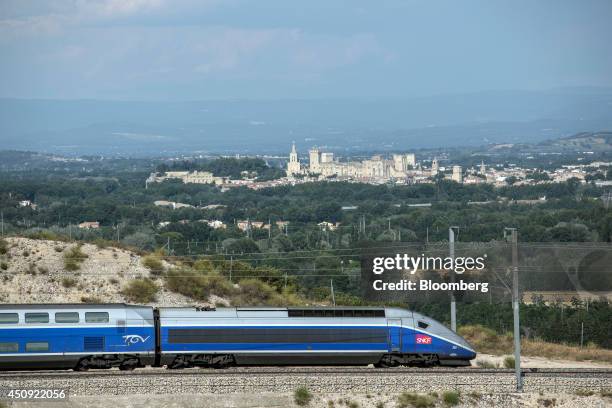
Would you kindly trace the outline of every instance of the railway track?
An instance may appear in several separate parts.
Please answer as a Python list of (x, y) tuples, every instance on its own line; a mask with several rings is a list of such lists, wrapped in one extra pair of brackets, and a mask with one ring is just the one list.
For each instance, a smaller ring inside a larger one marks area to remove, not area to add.
[[(224, 377), (252, 375), (265, 376), (300, 375), (355, 375), (364, 376), (445, 375), (492, 376), (499, 376), (514, 375), (514, 369), (449, 368), (388, 368), (384, 369), (367, 367), (242, 367), (238, 368), (214, 369), (200, 369), (196, 368), (176, 370), (160, 369), (143, 369), (131, 371), (122, 371), (114, 369), (83, 372), (49, 370), (33, 371), (8, 371), (0, 372), (0, 380), (9, 378), (13, 380), (39, 378), (88, 378), (111, 377), (147, 377), (151, 376), (172, 377), (183, 376), (187, 377), (202, 376)], [(527, 368), (521, 370), (524, 377), (536, 376), (541, 377), (589, 377), (612, 378), (612, 369), (605, 368), (571, 369), (559, 369)]]

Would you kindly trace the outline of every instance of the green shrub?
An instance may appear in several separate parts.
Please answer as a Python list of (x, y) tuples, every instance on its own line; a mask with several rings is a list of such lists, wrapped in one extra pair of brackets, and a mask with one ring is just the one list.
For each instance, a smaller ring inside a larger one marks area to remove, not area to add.
[(429, 408), (435, 406), (435, 400), (433, 397), (426, 395), (412, 393), (408, 393), (404, 392), (398, 396), (398, 402), (397, 406), (400, 408), (406, 408), (410, 407), (419, 408)]
[(302, 386), (302, 387), (297, 388), (294, 393), (294, 399), (295, 403), (299, 406), (305, 406), (309, 404), (313, 397), (311, 393), (306, 387)]
[(142, 279), (137, 279), (133, 280), (122, 290), (122, 294), (129, 300), (138, 303), (148, 303), (154, 301), (159, 289), (158, 285), (150, 279), (146, 278)]
[(270, 285), (258, 279), (252, 278), (240, 280), (238, 291), (232, 298), (232, 303), (236, 305), (245, 306), (285, 306), (298, 305), (304, 302), (296, 295), (288, 291), (278, 292)]
[(384, 408), (385, 406), (384, 402), (380, 401), (376, 403), (376, 408)]
[(546, 408), (550, 407), (554, 407), (556, 404), (556, 398), (549, 399), (547, 398), (540, 398), (536, 400), (539, 407), (540, 405)]
[(97, 304), (103, 303), (101, 299), (97, 297), (93, 296), (83, 296), (82, 295), (81, 300), (82, 303)]
[(602, 389), (600, 393), (602, 397), (608, 398), (612, 398), (612, 389)]
[(1, 262), (0, 265), (0, 269), (4, 270), (8, 270), (8, 264), (5, 262)]
[(61, 237), (59, 236), (55, 233), (51, 231), (42, 229), (44, 230), (40, 230), (30, 231), (25, 234), (26, 237), (31, 239), (40, 240), (48, 240), (55, 241), (60, 240)]
[(75, 271), (80, 269), (82, 263), (88, 256), (81, 251), (81, 245), (78, 245), (71, 248), (71, 249), (64, 253), (64, 266), (66, 270), (71, 271)]
[(350, 408), (359, 408), (359, 404), (355, 401), (348, 401), (347, 403), (347, 407)]
[(43, 266), (39, 266), (38, 268), (38, 272), (41, 274), (48, 274), (49, 271), (48, 268), (47, 268)]
[(515, 368), (515, 360), (513, 356), (506, 356), (504, 359), (504, 367), (508, 369), (512, 369)]
[(481, 399), (482, 397), (482, 395), (478, 392), (471, 392), (468, 394), (470, 398), (477, 400)]
[(173, 269), (167, 272), (165, 279), (167, 288), (173, 291), (198, 300), (207, 300), (211, 293), (219, 296), (227, 296), (234, 293), (234, 286), (222, 276), (217, 273), (204, 274), (186, 267), (178, 269)]
[(4, 255), (8, 253), (8, 244), (6, 240), (2, 239), (0, 239), (0, 255)]
[(476, 363), (477, 366), (481, 368), (490, 369), (492, 369), (499, 368), (499, 364), (497, 364), (487, 360), (477, 360)]
[(579, 389), (575, 390), (574, 394), (578, 396), (585, 397), (591, 396), (595, 394), (596, 393), (592, 390), (586, 389)]
[(56, 252), (61, 253), (64, 249), (63, 247), (59, 246), (55, 246), (54, 249)]
[(155, 276), (158, 276), (164, 273), (165, 269), (161, 260), (157, 256), (149, 255), (142, 258), (141, 261), (142, 265), (149, 269), (151, 274)]
[(36, 275), (37, 273), (36, 269), (36, 265), (33, 263), (29, 263), (28, 268), (29, 269), (25, 272), (31, 275)]
[(450, 406), (454, 406), (459, 404), (460, 400), (460, 394), (456, 391), (447, 391), (442, 394), (442, 398), (446, 405)]
[(77, 284), (77, 280), (69, 277), (64, 277), (61, 282), (62, 286), (66, 288), (70, 288), (75, 286)]

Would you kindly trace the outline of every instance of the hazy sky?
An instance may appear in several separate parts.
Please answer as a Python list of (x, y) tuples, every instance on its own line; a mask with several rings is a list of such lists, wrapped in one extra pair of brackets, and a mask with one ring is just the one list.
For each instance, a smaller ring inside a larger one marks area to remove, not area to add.
[(242, 98), (401, 97), (498, 89), (538, 89), (574, 86), (612, 86), (612, 0), (411, 1), (259, 0), (246, 1), (236, 0), (0, 0), (0, 97), (186, 100), (218, 98)]

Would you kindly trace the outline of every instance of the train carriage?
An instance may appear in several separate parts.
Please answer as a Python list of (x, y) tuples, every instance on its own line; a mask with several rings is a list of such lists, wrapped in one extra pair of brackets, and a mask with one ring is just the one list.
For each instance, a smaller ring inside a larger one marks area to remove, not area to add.
[(469, 361), (475, 357), (475, 353), (465, 340), (439, 323), (422, 315), (406, 310), (394, 308), (365, 308), (223, 308), (215, 310), (204, 310), (192, 308), (159, 308), (159, 322), (161, 363), (173, 368), (189, 367), (194, 365), (220, 367), (230, 365), (296, 365), (305, 364), (342, 365), (375, 364), (380, 366), (415, 365), (444, 365), (453, 366), (470, 365)]
[(155, 331), (153, 310), (151, 307), (120, 304), (23, 304), (21, 305), (0, 305), (0, 369), (23, 369), (72, 368), (82, 370), (90, 368), (108, 368), (116, 366), (122, 369), (128, 369), (153, 363), (155, 355)]

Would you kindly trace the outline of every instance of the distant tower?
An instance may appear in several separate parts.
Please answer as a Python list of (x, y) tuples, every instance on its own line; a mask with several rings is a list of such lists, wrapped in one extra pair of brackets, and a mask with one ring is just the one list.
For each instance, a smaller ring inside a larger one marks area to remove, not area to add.
[(290, 176), (301, 173), (301, 167), (299, 161), (298, 156), (295, 145), (295, 141), (294, 143), (293, 141), (292, 148), (289, 158), (289, 161), (287, 165), (287, 175)]
[(414, 153), (410, 153), (405, 155), (405, 164), (406, 166), (410, 166), (413, 168), (415, 167), (416, 163), (416, 158)]
[(454, 165), (452, 169), (452, 180), (458, 183), (462, 183), (463, 182), (462, 167), (457, 165)]
[(406, 170), (405, 159), (402, 155), (398, 154), (393, 154), (393, 166), (395, 171), (399, 172), (403, 172)]
[(433, 160), (432, 159), (431, 172), (431, 176), (433, 176), (437, 175), (439, 171), (439, 167), (437, 158), (435, 156)]
[(312, 173), (320, 173), (320, 156), (319, 151), (317, 147), (313, 147), (309, 152), (309, 171)]
[(480, 167), (480, 174), (485, 175), (486, 171), (486, 167), (485, 166), (484, 161), (482, 161)]
[(322, 152), (320, 156), (321, 160), (320, 158), (321, 163), (332, 163), (333, 161), (333, 153), (329, 152)]

